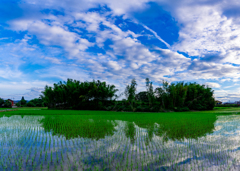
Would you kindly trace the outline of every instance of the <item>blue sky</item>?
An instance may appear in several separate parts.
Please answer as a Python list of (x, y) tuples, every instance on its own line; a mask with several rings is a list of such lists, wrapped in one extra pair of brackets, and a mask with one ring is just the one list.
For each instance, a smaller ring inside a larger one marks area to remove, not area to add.
[[(145, 0), (96, 0), (65, 0), (60, 1), (56, 0), (1, 0), (0, 5), (0, 97), (18, 100), (23, 96), (28, 100), (38, 97), (46, 84), (50, 86), (60, 81), (66, 81), (68, 77), (82, 82), (96, 80), (104, 81), (108, 84), (114, 84), (119, 91), (115, 94), (122, 93), (134, 77), (137, 82), (137, 92), (146, 91), (145, 79), (149, 78), (153, 83), (153, 88), (161, 86), (162, 80), (175, 83), (180, 81), (189, 82), (194, 82), (207, 85), (213, 89), (215, 99), (225, 102), (229, 101), (233, 102), (240, 100), (240, 22), (240, 4), (234, 0), (225, 1), (221, 0), (216, 1), (206, 0), (157, 0), (153, 1)], [(119, 99), (125, 98), (124, 94)]]

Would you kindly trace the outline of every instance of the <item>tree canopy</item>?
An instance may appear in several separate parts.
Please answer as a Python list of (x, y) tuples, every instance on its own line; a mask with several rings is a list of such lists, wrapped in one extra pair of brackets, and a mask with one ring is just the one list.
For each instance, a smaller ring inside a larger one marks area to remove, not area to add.
[(134, 111), (140, 109), (138, 102), (143, 102), (148, 104), (143, 104), (143, 107), (152, 110), (158, 111), (167, 109), (176, 111), (199, 110), (212, 110), (215, 105), (215, 101), (213, 95), (213, 90), (207, 86), (194, 83), (187, 83), (181, 82), (169, 84), (167, 81), (162, 80), (162, 86), (156, 88), (153, 92), (152, 82), (146, 77), (146, 91), (136, 93), (136, 88), (137, 84), (135, 79), (132, 78), (131, 85), (127, 85), (124, 92), (118, 96), (114, 94), (119, 90), (113, 85), (106, 85), (106, 82), (100, 82), (99, 80), (90, 82), (82, 82), (75, 80), (69, 79), (65, 82), (54, 83), (53, 87), (48, 86), (46, 85), (44, 90), (40, 98), (44, 104), (45, 104), (50, 108), (76, 109), (97, 110), (101, 109), (101, 110), (110, 105), (114, 105), (113, 110), (118, 105), (116, 99), (120, 97), (124, 93), (127, 99), (126, 101), (122, 100), (127, 107), (121, 107), (125, 108), (132, 107), (129, 109)]

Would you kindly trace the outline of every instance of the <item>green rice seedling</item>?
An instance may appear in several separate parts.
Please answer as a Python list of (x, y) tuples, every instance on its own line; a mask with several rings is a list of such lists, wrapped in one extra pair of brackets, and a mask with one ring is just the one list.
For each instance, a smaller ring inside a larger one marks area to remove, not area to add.
[(52, 150), (51, 153), (51, 164), (53, 162), (52, 159)]
[(47, 161), (47, 152), (45, 152), (45, 161)]

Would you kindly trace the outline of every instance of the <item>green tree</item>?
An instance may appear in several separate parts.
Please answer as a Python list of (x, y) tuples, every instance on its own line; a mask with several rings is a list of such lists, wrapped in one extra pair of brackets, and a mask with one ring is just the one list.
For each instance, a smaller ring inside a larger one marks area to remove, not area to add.
[(24, 96), (22, 96), (22, 98), (20, 102), (21, 104), (21, 106), (25, 106), (27, 102), (24, 98)]
[(4, 107), (7, 108), (12, 108), (12, 105), (10, 101), (9, 100), (5, 100), (4, 103)]
[(155, 96), (153, 91), (152, 82), (150, 84), (149, 78), (146, 78), (146, 84), (147, 90), (147, 94), (149, 101), (148, 99), (149, 103), (149, 106), (153, 106), (153, 105), (156, 100)]
[(137, 94), (135, 99), (138, 101), (147, 102), (149, 102), (149, 100), (148, 96), (147, 91), (144, 91), (140, 92)]
[(36, 107), (36, 105), (32, 102), (28, 102), (27, 105), (27, 107)]
[(20, 102), (17, 102), (16, 105), (17, 107), (21, 107)]
[(0, 100), (0, 106), (1, 108), (4, 103), (4, 101), (1, 97)]
[(137, 110), (136, 109), (135, 107), (134, 109), (133, 103), (135, 102), (136, 88), (137, 84), (135, 79), (132, 79), (131, 84), (131, 86), (128, 85), (125, 90), (125, 95), (133, 111)]
[(92, 109), (97, 107), (96, 103), (94, 102), (104, 101), (115, 96), (114, 100), (120, 96), (114, 95), (114, 93), (119, 90), (117, 88), (116, 90), (114, 85), (109, 86), (109, 84), (107, 87), (105, 82), (102, 83), (98, 80), (97, 84), (93, 79), (93, 82), (84, 82), (80, 83), (80, 81), (69, 79), (67, 79), (67, 82), (63, 82), (62, 84), (61, 80), (58, 84), (53, 84), (53, 88), (51, 87), (45, 86), (44, 90), (40, 96), (43, 101), (43, 102), (47, 104), (49, 108), (60, 108), (58, 107), (77, 109), (85, 109), (87, 108)]
[(169, 90), (168, 86), (169, 84), (168, 82), (163, 80), (162, 83), (162, 87), (157, 87), (155, 90), (156, 95), (157, 93), (157, 98), (156, 96), (157, 101), (159, 101), (161, 105), (160, 108), (164, 109), (168, 108), (169, 104), (168, 106), (169, 102)]
[(35, 98), (31, 100), (27, 103), (27, 107), (28, 105), (30, 107), (28, 103), (32, 103), (31, 106), (34, 107), (42, 107), (43, 100), (40, 98)]
[(48, 87), (46, 84), (45, 89), (46, 90), (42, 91), (42, 95), (40, 95), (40, 98), (43, 99), (43, 100), (47, 105), (48, 108), (50, 108), (54, 107), (54, 93), (52, 89), (52, 87)]
[(182, 108), (184, 108), (186, 96), (187, 95), (187, 91), (188, 87), (186, 83), (184, 86), (184, 82), (180, 82), (176, 84), (172, 83), (173, 84), (169, 85), (168, 89), (169, 93), (169, 106), (170, 104), (169, 108), (173, 109), (173, 107), (176, 111), (176, 109), (179, 110)]

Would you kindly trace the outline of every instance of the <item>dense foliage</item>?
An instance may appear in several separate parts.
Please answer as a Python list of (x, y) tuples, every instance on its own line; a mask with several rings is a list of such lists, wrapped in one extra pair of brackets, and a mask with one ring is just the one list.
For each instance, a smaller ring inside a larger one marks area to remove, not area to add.
[(7, 108), (12, 108), (12, 105), (10, 101), (9, 100), (5, 100), (1, 98), (0, 99), (0, 107)]
[(238, 104), (220, 104), (216, 105), (216, 107), (239, 107), (240, 105)]
[(23, 95), (21, 99), (17, 104), (16, 102), (16, 106), (21, 107), (26, 107), (27, 106), (27, 102), (24, 98), (24, 97)]
[(0, 106), (1, 108), (4, 103), (4, 101), (1, 97), (0, 100)]
[(30, 100), (26, 105), (29, 107), (45, 107), (46, 105), (46, 103), (44, 103), (43, 99), (39, 98), (37, 98)]
[(12, 108), (12, 105), (10, 101), (9, 100), (5, 100), (4, 102), (4, 106), (2, 107), (7, 108)]
[[(115, 101), (119, 96), (113, 94), (118, 91), (114, 85), (106, 86), (105, 82), (96, 81), (90, 82), (82, 82), (70, 79), (63, 83), (61, 81), (53, 86), (54, 87), (45, 86), (45, 90), (42, 92), (41, 99), (46, 103), (49, 108), (71, 109), (92, 110), (104, 110), (127, 111), (155, 112), (171, 110), (177, 111), (200, 110), (212, 110), (215, 105), (215, 101), (213, 95), (213, 90), (207, 86), (194, 83), (189, 83), (189, 84), (182, 82), (169, 84), (168, 82), (163, 82), (161, 87), (157, 87), (153, 92), (152, 81), (151, 83), (147, 77), (146, 80), (146, 87), (147, 91), (136, 93), (136, 88), (137, 84), (134, 78), (129, 86), (127, 86), (124, 93), (127, 99), (120, 101)], [(111, 99), (113, 96), (117, 97), (113, 100)]]

